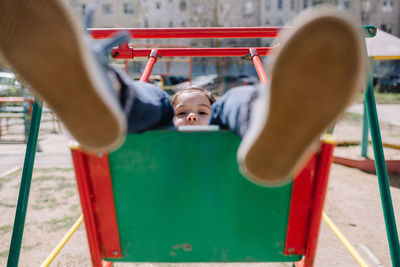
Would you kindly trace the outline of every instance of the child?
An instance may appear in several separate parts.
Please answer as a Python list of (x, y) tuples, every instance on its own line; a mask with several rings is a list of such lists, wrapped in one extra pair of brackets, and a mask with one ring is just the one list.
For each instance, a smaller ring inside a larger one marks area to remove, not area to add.
[[(336, 119), (349, 103), (354, 93), (361, 88), (364, 78), (365, 54), (362, 35), (352, 21), (335, 10), (320, 10), (301, 14), (293, 24), (293, 28), (280, 33), (280, 46), (274, 53), (275, 60), (269, 75), (269, 84), (258, 87), (241, 87), (230, 90), (207, 110), (211, 109), (209, 122), (231, 130), (243, 138), (237, 155), (242, 172), (251, 180), (262, 185), (285, 184), (311, 152), (321, 133)], [(176, 116), (168, 97), (160, 88), (146, 83), (132, 81), (124, 73), (110, 68), (107, 63), (107, 52), (114, 46), (128, 41), (129, 36), (122, 34), (102, 44), (90, 47), (85, 44), (85, 38), (63, 0), (1, 0), (0, 5), (0, 27), (2, 34), (0, 41), (0, 52), (14, 70), (31, 85), (32, 90), (48, 104), (64, 123), (74, 137), (86, 148), (92, 150), (108, 150), (117, 148), (123, 141), (126, 133), (136, 133), (180, 123), (179, 112), (181, 101), (195, 97), (197, 93), (179, 95)], [(116, 76), (119, 89), (115, 89), (112, 81)]]
[(211, 111), (211, 105), (215, 102), (215, 98), (212, 93), (203, 89), (199, 87), (191, 86), (192, 87), (185, 88), (177, 92), (173, 97), (171, 103), (174, 108), (174, 113), (173, 122), (175, 127), (187, 125), (207, 125), (210, 119)]

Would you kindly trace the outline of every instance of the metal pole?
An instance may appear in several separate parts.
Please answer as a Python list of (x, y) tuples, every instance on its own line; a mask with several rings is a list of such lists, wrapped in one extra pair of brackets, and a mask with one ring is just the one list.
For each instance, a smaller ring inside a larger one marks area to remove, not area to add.
[(32, 118), (28, 138), (23, 169), (18, 200), (15, 218), (14, 223), (12, 236), (8, 258), (7, 267), (11, 267), (18, 266), (20, 252), (22, 240), (25, 221), (31, 182), (37, 142), (41, 116), (42, 112), (42, 103), (35, 99), (33, 106)]
[(266, 84), (266, 83), (268, 79), (258, 54), (257, 50), (253, 48), (250, 48), (249, 50), (251, 58), (252, 61), (255, 67), (257, 73), (259, 77), (262, 84)]
[[(361, 147), (361, 156), (365, 158), (368, 158), (368, 147), (369, 139), (368, 141), (369, 133), (369, 126), (367, 112), (366, 105), (366, 101), (364, 97), (363, 108), (363, 117), (362, 128)], [(369, 71), (368, 73), (370, 76), (373, 75), (373, 63), (374, 65), (373, 57), (369, 57)], [(369, 83), (365, 85), (364, 91), (366, 91), (368, 86), (369, 86)]]
[(368, 145), (369, 139), (368, 141), (369, 133), (369, 126), (367, 113), (365, 101), (364, 99), (363, 114), (362, 135), (361, 144), (361, 156), (365, 158), (368, 158)]
[[(365, 93), (365, 102), (370, 126), (371, 136), (375, 160), (375, 163), (379, 186), (384, 218), (385, 219), (386, 229), (392, 263), (393, 266), (398, 267), (400, 266), (400, 249), (399, 242), (393, 208), (388, 178), (383, 149), (375, 101), (373, 89), (372, 76), (369, 76), (369, 85)], [(369, 64), (371, 68), (373, 65), (373, 59), (370, 59)]]
[(139, 81), (148, 82), (149, 77), (152, 71), (154, 65), (157, 61), (157, 50), (153, 49), (152, 49), (150, 54), (149, 57), (148, 61), (146, 65), (142, 75)]

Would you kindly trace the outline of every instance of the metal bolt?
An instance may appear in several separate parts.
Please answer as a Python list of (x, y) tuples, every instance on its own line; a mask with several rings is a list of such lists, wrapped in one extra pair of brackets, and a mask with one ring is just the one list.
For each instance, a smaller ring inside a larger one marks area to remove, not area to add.
[(294, 253), (294, 248), (289, 248), (288, 251), (290, 254)]
[(115, 256), (119, 254), (118, 253), (117, 251), (113, 251), (113, 255)]
[(374, 27), (369, 27), (369, 31), (370, 33), (374, 33), (375, 31)]

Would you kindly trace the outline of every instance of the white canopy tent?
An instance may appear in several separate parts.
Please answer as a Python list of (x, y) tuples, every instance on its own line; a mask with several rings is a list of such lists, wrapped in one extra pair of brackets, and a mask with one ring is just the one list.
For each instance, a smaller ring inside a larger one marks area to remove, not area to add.
[(400, 59), (400, 38), (397, 37), (379, 29), (377, 29), (377, 33), (375, 37), (371, 38), (366, 38), (366, 45), (368, 53), (368, 56), (372, 57), (376, 60), (393, 60)]

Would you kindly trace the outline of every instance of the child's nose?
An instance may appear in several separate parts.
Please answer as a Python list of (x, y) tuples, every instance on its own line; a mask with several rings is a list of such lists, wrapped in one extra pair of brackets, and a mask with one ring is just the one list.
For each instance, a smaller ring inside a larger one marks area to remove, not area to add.
[(192, 112), (193, 113), (189, 113), (189, 115), (187, 117), (187, 121), (192, 122), (192, 121), (195, 122), (198, 120), (197, 116)]

